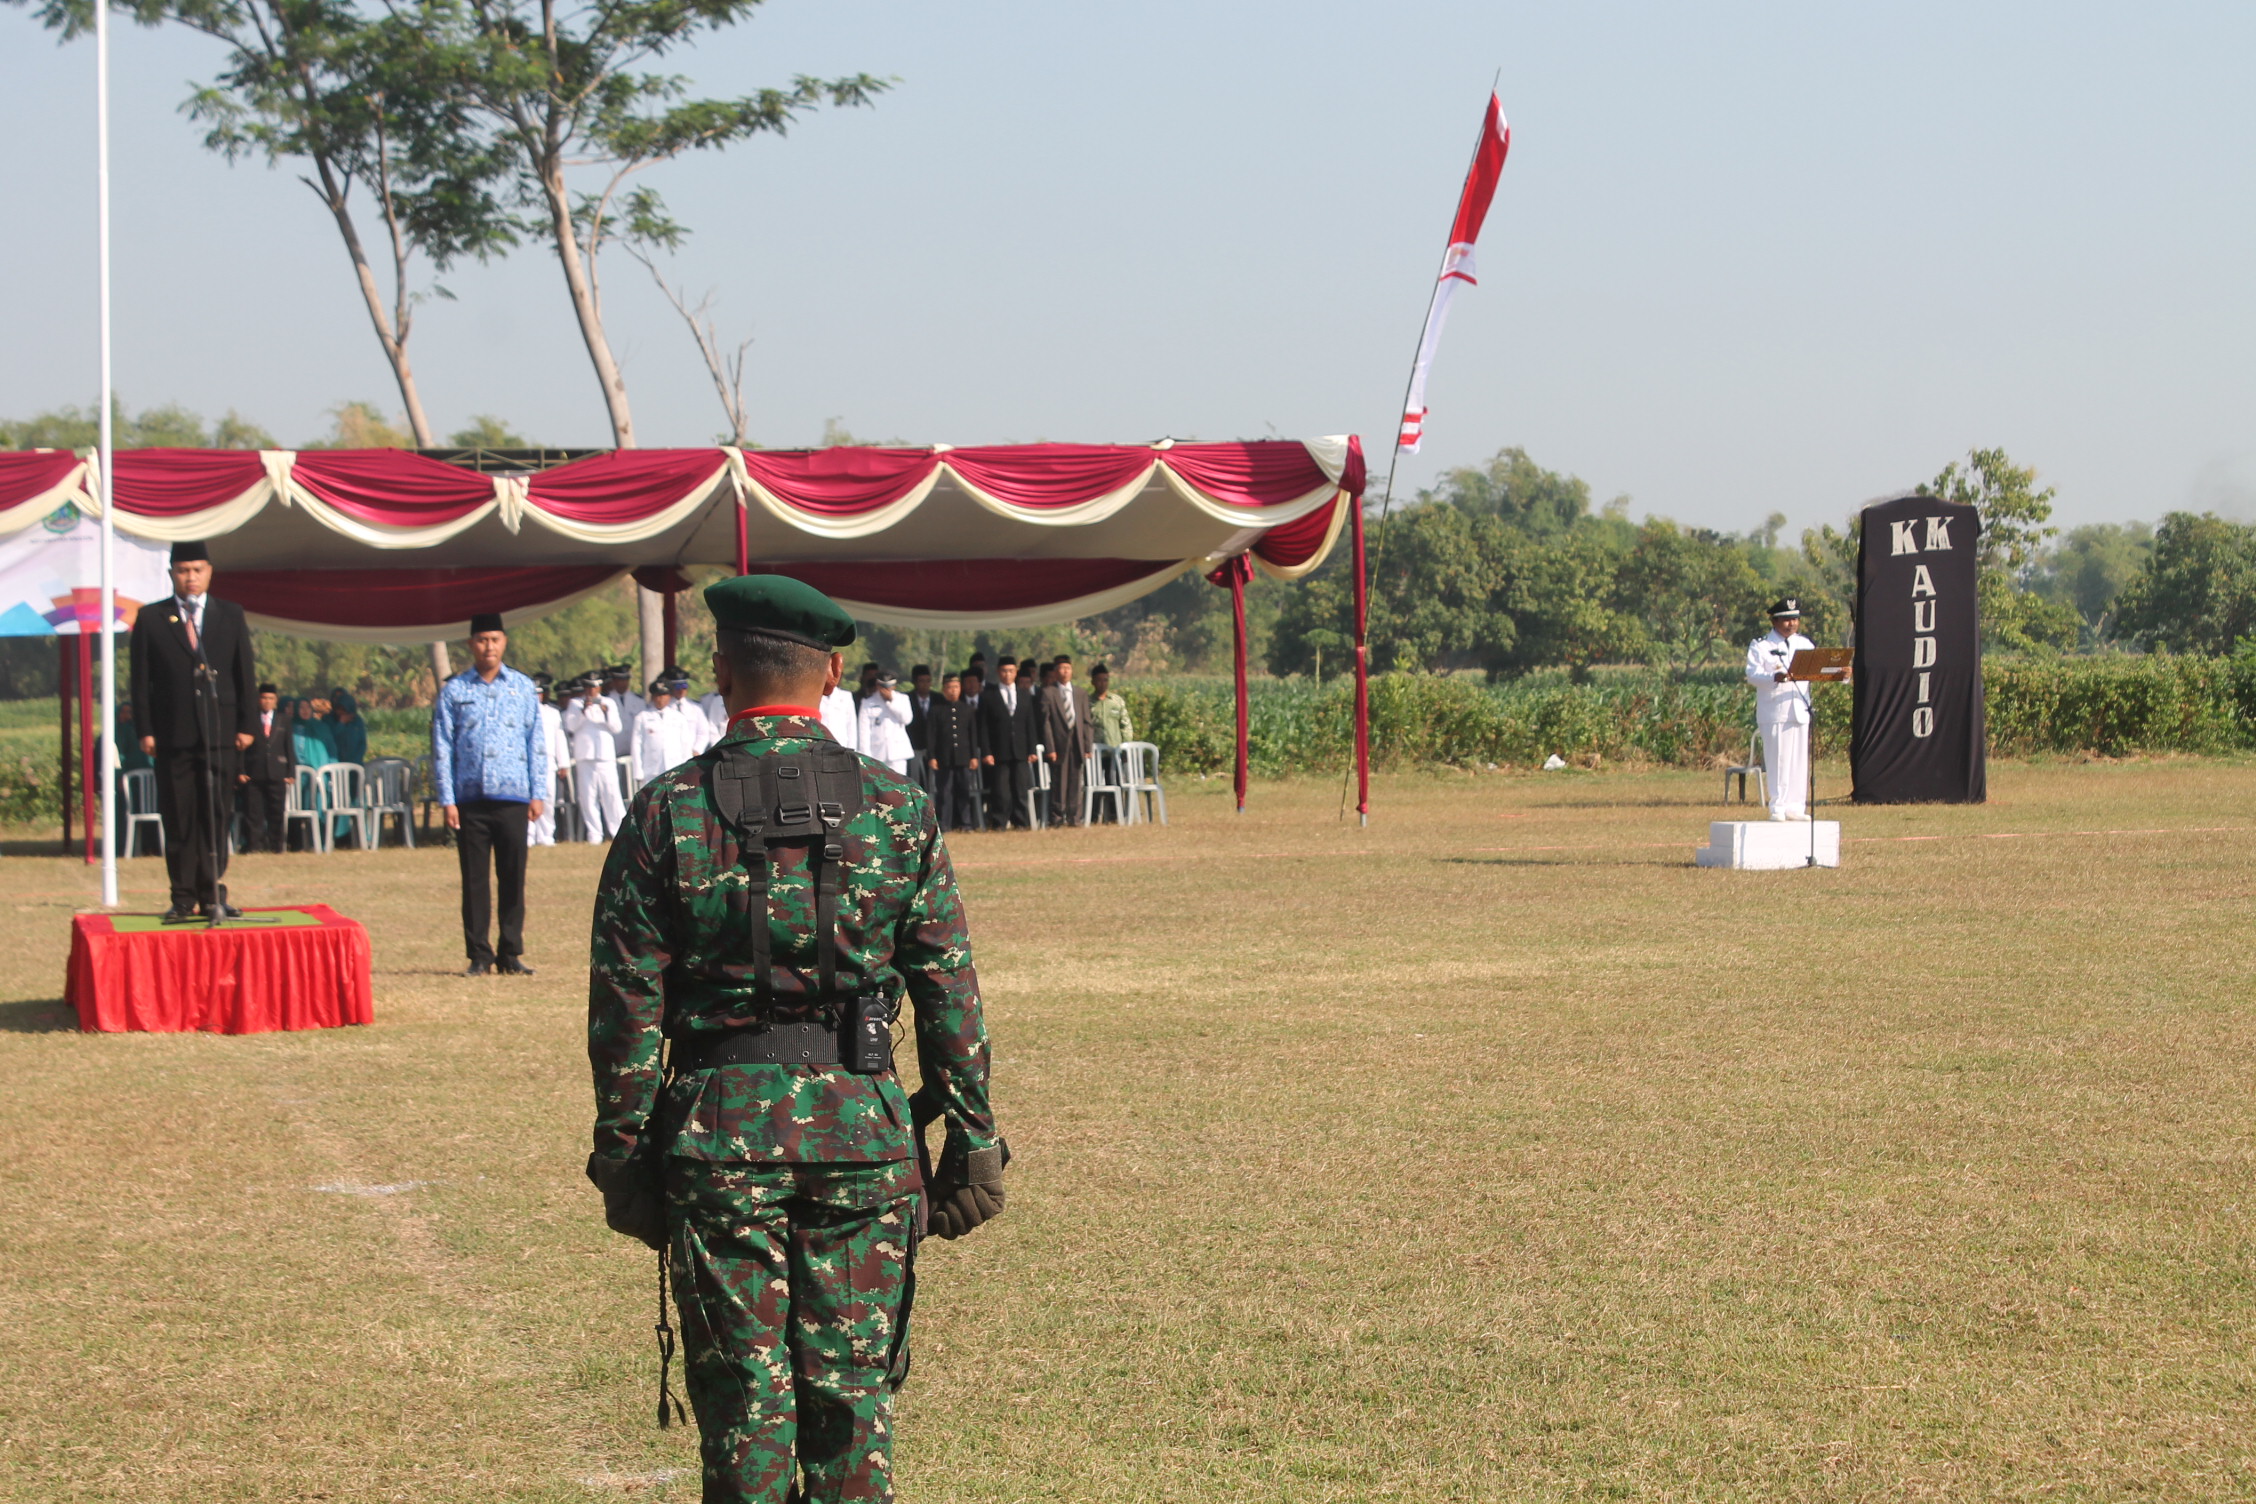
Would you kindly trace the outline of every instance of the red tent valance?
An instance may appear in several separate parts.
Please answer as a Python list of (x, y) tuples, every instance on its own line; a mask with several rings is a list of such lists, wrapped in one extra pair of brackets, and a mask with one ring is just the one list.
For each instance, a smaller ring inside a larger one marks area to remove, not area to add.
[[(1250, 553), (1274, 574), (1292, 578), (1321, 563), (1364, 486), (1360, 445), (1340, 440), (762, 451), (726, 448), (604, 452), (531, 473), (485, 474), (412, 451), (121, 451), (115, 458), (119, 532), (151, 542), (205, 539), (232, 595), (265, 623), (316, 634), (397, 641), (450, 635), (469, 609), (552, 610), (630, 568), (763, 560), (814, 581), (869, 619), (930, 626), (1034, 624), (1110, 608), (1192, 567)], [(0, 454), (0, 537), (34, 524), (67, 501), (95, 514), (97, 489), (89, 455), (35, 450)]]

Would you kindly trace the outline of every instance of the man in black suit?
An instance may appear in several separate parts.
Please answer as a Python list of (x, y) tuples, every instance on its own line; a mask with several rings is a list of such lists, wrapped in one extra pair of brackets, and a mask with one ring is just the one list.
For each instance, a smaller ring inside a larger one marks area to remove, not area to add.
[(244, 752), (238, 777), (241, 807), (245, 820), (248, 849), (280, 853), (284, 848), (287, 796), (295, 775), (292, 718), (288, 709), (281, 707), (275, 684), (258, 685), (258, 711), (250, 745)]
[(911, 772), (916, 781), (930, 793), (934, 788), (927, 749), (929, 745), (928, 722), (930, 711), (939, 698), (933, 687), (930, 665), (918, 664), (913, 667), (911, 674), (911, 690), (907, 697), (910, 711), (907, 735), (912, 751)]
[(957, 674), (945, 675), (940, 698), (935, 699), (924, 722), (926, 739), (918, 760), (930, 782), (937, 817), (946, 829), (978, 829), (983, 822), (979, 788), (981, 755), (977, 719), (971, 704), (962, 697), (962, 682)]
[(240, 606), (209, 595), (213, 569), (204, 543), (174, 543), (171, 552), (172, 597), (140, 608), (131, 633), (131, 701), (143, 751), (153, 756), (172, 897), (165, 921), (235, 916), (221, 883), (228, 862), (224, 823), (233, 801), (239, 755), (251, 746), (258, 719), (255, 676), (247, 624)]
[(1041, 691), (1044, 754), (1053, 767), (1049, 819), (1051, 824), (1082, 824), (1086, 761), (1095, 744), (1090, 705), (1085, 690), (1073, 683), (1073, 665), (1070, 656), (1060, 654), (1052, 665), (1052, 680)]
[(1006, 658), (998, 664), (998, 683), (982, 692), (979, 708), (982, 761), (988, 772), (987, 811), (991, 827), (1030, 826), (1025, 794), (1032, 784), (1039, 729), (1035, 696), (1017, 680), (1017, 666)]

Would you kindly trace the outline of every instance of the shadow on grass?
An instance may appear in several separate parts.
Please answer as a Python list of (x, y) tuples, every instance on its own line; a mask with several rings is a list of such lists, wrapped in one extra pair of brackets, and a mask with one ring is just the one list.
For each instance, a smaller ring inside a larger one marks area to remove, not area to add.
[(31, 1034), (78, 1030), (77, 1014), (62, 998), (51, 999), (13, 1002), (0, 1004), (0, 1032)]
[[(1664, 853), (1633, 857), (1613, 857), (1577, 852), (1535, 853), (1527, 855), (1463, 856), (1433, 858), (1439, 864), (1484, 866), (1669, 867), (1692, 865), (1688, 858), (1670, 856)], [(1686, 842), (1686, 850), (1690, 849), (1692, 843)]]

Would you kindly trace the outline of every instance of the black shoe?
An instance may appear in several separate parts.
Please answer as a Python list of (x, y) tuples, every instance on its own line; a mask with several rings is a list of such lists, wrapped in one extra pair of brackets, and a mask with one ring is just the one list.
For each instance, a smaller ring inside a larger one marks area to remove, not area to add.
[(215, 917), (222, 920), (242, 918), (243, 910), (223, 902), (216, 905), (206, 906), (202, 914), (207, 920)]
[(204, 916), (194, 908), (175, 903), (165, 911), (160, 922), (164, 924), (175, 924), (201, 920)]
[(494, 968), (492, 962), (484, 960), (472, 960), (469, 965), (464, 975), (470, 977), (479, 977), (491, 975)]
[(520, 957), (501, 957), (496, 968), (501, 974), (517, 976), (531, 976), (536, 974), (534, 969), (525, 964)]

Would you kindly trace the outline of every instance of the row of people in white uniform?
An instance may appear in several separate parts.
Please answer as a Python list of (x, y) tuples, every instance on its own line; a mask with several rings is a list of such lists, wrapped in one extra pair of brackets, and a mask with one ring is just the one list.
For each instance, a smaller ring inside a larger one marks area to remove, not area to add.
[(651, 683), (647, 699), (626, 688), (623, 670), (607, 674), (604, 684), (587, 677), (566, 686), (567, 697), (558, 715), (557, 746), (552, 754), (573, 767), (572, 781), (585, 839), (592, 844), (609, 841), (624, 819), (624, 802), (616, 769), (617, 759), (627, 757), (635, 788), (711, 746), (725, 727), (725, 713), (717, 721), (703, 705), (687, 699), (685, 679), (666, 675)]
[[(585, 839), (592, 844), (609, 841), (624, 819), (624, 803), (615, 769), (618, 757), (628, 757), (635, 788), (713, 745), (727, 728), (727, 710), (718, 692), (690, 702), (685, 678), (673, 671), (652, 682), (648, 698), (630, 691), (624, 666), (611, 666), (600, 681), (592, 675), (567, 683), (562, 707), (547, 702), (547, 675), (537, 676), (552, 763), (559, 772), (569, 766)], [(825, 695), (819, 708), (823, 723), (835, 739), (906, 776), (914, 757), (908, 734), (912, 708), (892, 676), (883, 675), (862, 699), (838, 686)], [(554, 806), (528, 835), (533, 844), (554, 844)]]

